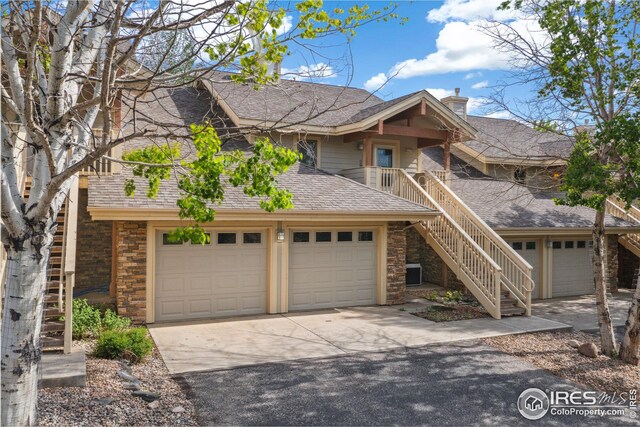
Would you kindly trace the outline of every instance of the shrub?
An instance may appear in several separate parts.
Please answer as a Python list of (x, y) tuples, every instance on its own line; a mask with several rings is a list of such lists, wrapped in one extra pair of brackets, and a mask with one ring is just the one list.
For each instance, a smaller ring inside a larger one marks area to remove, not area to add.
[(72, 335), (74, 339), (79, 339), (98, 336), (101, 331), (108, 330), (122, 330), (128, 328), (131, 324), (131, 320), (120, 316), (110, 309), (107, 308), (104, 312), (104, 315), (101, 315), (101, 309), (95, 305), (90, 305), (86, 299), (74, 299), (73, 304), (73, 308)]
[(99, 309), (89, 305), (87, 299), (74, 299), (72, 309), (73, 314), (72, 327), (72, 335), (75, 340), (97, 335), (101, 328), (101, 317)]
[(464, 296), (461, 292), (456, 290), (457, 291), (447, 291), (444, 296), (443, 299), (448, 302), (453, 302), (457, 303), (463, 300)]
[(438, 302), (437, 301), (439, 297), (437, 291), (431, 291), (428, 296), (427, 299), (434, 302)]
[(123, 358), (134, 363), (138, 362), (151, 353), (154, 344), (148, 335), (146, 329), (142, 327), (137, 328), (118, 330), (105, 330), (99, 335), (95, 351), (95, 355), (101, 358), (114, 359)]
[(118, 315), (113, 311), (109, 309), (106, 309), (102, 321), (101, 330), (120, 330), (127, 329), (131, 324), (131, 320), (128, 318), (122, 317)]

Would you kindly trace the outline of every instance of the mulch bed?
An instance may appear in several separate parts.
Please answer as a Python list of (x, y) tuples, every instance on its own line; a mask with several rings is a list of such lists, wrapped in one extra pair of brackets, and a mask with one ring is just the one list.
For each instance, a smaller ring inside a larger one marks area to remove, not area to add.
[(187, 399), (177, 382), (172, 379), (156, 348), (144, 362), (131, 366), (131, 371), (142, 383), (142, 389), (161, 394), (157, 404), (151, 405), (138, 397), (132, 396), (131, 391), (124, 389), (124, 382), (117, 374), (122, 368), (119, 361), (99, 359), (89, 355), (93, 343), (85, 341), (77, 344), (87, 351), (87, 384), (85, 388), (72, 387), (68, 388), (47, 388), (38, 390), (38, 412), (39, 426), (197, 426), (194, 407)]
[(411, 313), (416, 316), (435, 322), (446, 322), (451, 321), (475, 319), (489, 317), (487, 313), (479, 311), (477, 308), (461, 304), (455, 304), (457, 305), (445, 306), (435, 305), (424, 310)]
[(575, 349), (568, 345), (569, 340), (576, 340), (581, 343), (592, 342), (599, 348), (599, 337), (581, 332), (549, 332), (506, 336), (484, 339), (484, 342), (504, 352), (524, 359), (530, 363), (551, 372), (556, 375), (582, 385), (591, 390), (611, 392), (627, 392), (631, 389), (640, 389), (640, 366), (633, 366), (600, 354), (597, 358), (590, 358), (582, 355)]

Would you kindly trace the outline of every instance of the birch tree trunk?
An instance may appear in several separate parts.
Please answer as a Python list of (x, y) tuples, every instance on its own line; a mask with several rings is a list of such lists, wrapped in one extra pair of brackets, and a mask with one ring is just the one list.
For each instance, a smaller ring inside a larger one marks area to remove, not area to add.
[(36, 406), (37, 402), (35, 398), (37, 387), (39, 362), (41, 357), (40, 336), (43, 313), (43, 303), (46, 286), (48, 260), (56, 226), (50, 221), (36, 225), (37, 230), (31, 230), (30, 236), (22, 244), (8, 249), (7, 278), (2, 324), (2, 341), (1, 345), (2, 359), (1, 368), (2, 384), (1, 389), (2, 409), (0, 425), (6, 426), (10, 425), (31, 426), (37, 424)]
[(620, 351), (620, 357), (625, 362), (634, 365), (640, 365), (640, 268), (636, 275), (636, 287), (630, 308), (629, 308), (627, 320), (625, 324), (625, 330)]
[(613, 356), (617, 351), (617, 346), (614, 334), (608, 302), (605, 278), (605, 258), (604, 254), (605, 234), (605, 214), (603, 210), (597, 210), (592, 234), (593, 238), (593, 255), (594, 275), (595, 293), (598, 322), (601, 340), (601, 349), (602, 353), (608, 356)]

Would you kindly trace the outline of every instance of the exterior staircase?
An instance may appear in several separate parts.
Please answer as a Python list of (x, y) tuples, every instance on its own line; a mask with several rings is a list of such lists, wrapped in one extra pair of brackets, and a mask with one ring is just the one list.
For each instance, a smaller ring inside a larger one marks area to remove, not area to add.
[[(64, 347), (64, 321), (60, 320), (61, 316), (64, 316), (64, 300), (63, 296), (64, 288), (64, 247), (65, 233), (66, 201), (55, 220), (58, 223), (47, 269), (47, 279), (44, 300), (44, 307), (41, 340), (42, 349), (45, 351), (52, 350), (58, 350)], [(24, 195), (26, 200), (29, 196), (31, 187), (31, 178), (27, 177), (25, 184)]]
[[(627, 211), (625, 204), (620, 200), (614, 197), (607, 199), (605, 207), (605, 212), (613, 216), (624, 220), (633, 224), (640, 224), (640, 209), (632, 205)], [(619, 243), (636, 256), (640, 257), (640, 234), (636, 233), (628, 233), (630, 234), (621, 235), (618, 240)]]
[(418, 174), (413, 178), (401, 169), (377, 168), (375, 181), (378, 189), (382, 190), (437, 211), (441, 214), (435, 220), (414, 224), (416, 229), (476, 298), (494, 318), (499, 319), (503, 316), (531, 315), (531, 295), (535, 284), (532, 278), (532, 267), (481, 219), (456, 196), (435, 174), (430, 172)]

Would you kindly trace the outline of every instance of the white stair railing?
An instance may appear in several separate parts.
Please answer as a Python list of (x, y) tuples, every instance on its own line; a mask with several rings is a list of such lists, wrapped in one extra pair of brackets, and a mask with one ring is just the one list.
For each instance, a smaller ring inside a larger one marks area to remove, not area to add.
[(71, 178), (73, 180), (66, 205), (65, 219), (64, 260), (64, 270), (60, 272), (64, 275), (64, 314), (65, 321), (64, 330), (64, 353), (70, 353), (72, 349), (72, 333), (73, 313), (72, 309), (73, 297), (73, 290), (75, 282), (76, 249), (77, 237), (79, 185), (79, 180), (77, 174)]
[(504, 241), (501, 237), (458, 198), (453, 191), (432, 173), (427, 172), (416, 175), (416, 179), (426, 191), (445, 212), (479, 245), (502, 270), (502, 284), (519, 305), (526, 309), (526, 314), (531, 315), (531, 295), (535, 285), (532, 276), (532, 266), (527, 262)]
[[(627, 211), (625, 204), (619, 199), (611, 197), (606, 200), (605, 207), (605, 213), (634, 224), (640, 224), (640, 210), (634, 206), (631, 206)], [(623, 235), (619, 238), (620, 243), (636, 255), (640, 257), (640, 233), (630, 233)]]
[(456, 222), (416, 181), (403, 170), (395, 169), (377, 168), (377, 188), (418, 204), (425, 206), (438, 211), (440, 215), (426, 224), (416, 224), (416, 228), (457, 276), (492, 316), (497, 319), (502, 318), (500, 313), (502, 272), (500, 267)]

